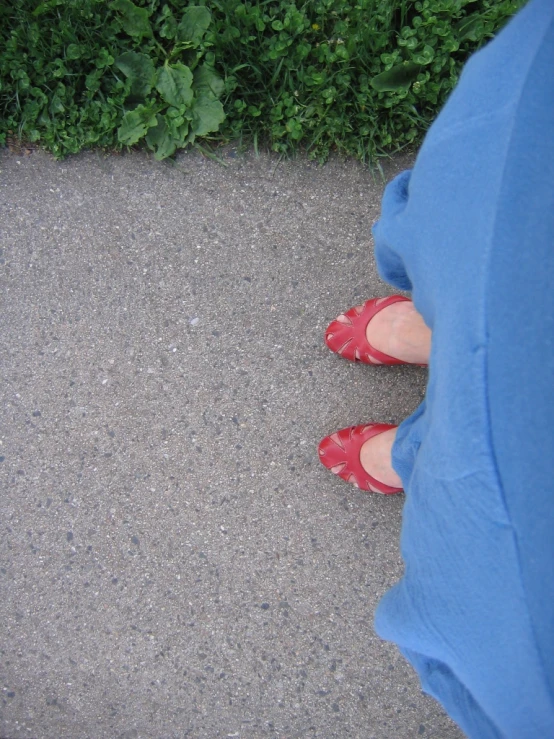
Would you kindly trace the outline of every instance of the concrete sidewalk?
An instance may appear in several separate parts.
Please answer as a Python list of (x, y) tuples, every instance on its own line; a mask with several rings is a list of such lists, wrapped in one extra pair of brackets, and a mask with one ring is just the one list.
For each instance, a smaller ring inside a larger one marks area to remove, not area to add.
[[(57, 164), (47, 154), (0, 154), (2, 404), (1, 409), (1, 689), (0, 737), (7, 739), (168, 739), (262, 738), (459, 739), (462, 735), (435, 703), (420, 692), (417, 678), (392, 645), (381, 642), (372, 631), (372, 614), (379, 598), (402, 574), (398, 545), (403, 497), (362, 494), (331, 475), (317, 462), (318, 439), (341, 426), (373, 420), (397, 423), (416, 408), (424, 392), (426, 372), (415, 368), (371, 368), (351, 365), (330, 353), (321, 342), (324, 328), (337, 313), (370, 296), (392, 292), (378, 279), (371, 257), (370, 226), (378, 214), (383, 183), (357, 163), (334, 161), (322, 168), (302, 160), (287, 162), (228, 150), (224, 153), (227, 169), (194, 153), (180, 157), (177, 167), (138, 153), (119, 157), (90, 152)], [(406, 165), (400, 160), (392, 164), (389, 175)]]

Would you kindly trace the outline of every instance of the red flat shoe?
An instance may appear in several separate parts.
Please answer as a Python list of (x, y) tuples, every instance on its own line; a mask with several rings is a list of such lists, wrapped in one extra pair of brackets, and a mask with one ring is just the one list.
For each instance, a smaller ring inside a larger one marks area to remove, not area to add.
[(320, 442), (318, 450), (320, 460), (325, 467), (338, 476), (362, 490), (387, 494), (393, 494), (402, 492), (402, 488), (391, 487), (375, 479), (364, 470), (360, 460), (361, 447), (367, 440), (396, 426), (387, 424), (368, 424), (348, 427), (326, 437)]
[[(325, 335), (325, 343), (332, 351), (349, 360), (374, 365), (400, 365), (413, 364), (395, 358), (377, 350), (366, 340), (366, 328), (373, 317), (380, 311), (396, 302), (410, 301), (409, 299), (398, 295), (383, 298), (374, 298), (367, 301), (360, 307), (355, 307), (342, 314), (328, 325)], [(425, 364), (416, 366), (428, 366)]]

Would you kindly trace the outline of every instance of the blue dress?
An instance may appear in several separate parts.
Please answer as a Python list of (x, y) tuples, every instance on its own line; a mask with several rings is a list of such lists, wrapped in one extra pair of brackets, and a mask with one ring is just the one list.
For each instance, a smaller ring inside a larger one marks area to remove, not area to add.
[(426, 138), (413, 170), (400, 174), (385, 190), (381, 218), (374, 230), (378, 268), (383, 278), (398, 289), (411, 290), (414, 303), (433, 333), (428, 385), (423, 405), (399, 427), (392, 463), (403, 481), (406, 493), (401, 544), (406, 573), (378, 605), (375, 622), (378, 635), (396, 643), (418, 672), (424, 690), (434, 696), (471, 739), (554, 739), (554, 0), (532, 0), (489, 45), (469, 59), (458, 86)]

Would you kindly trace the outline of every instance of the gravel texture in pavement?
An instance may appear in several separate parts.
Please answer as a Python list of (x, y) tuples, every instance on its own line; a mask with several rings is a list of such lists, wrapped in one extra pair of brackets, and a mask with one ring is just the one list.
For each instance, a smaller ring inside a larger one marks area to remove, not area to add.
[[(322, 343), (324, 327), (341, 311), (369, 297), (393, 292), (378, 279), (371, 254), (371, 224), (378, 216), (383, 180), (355, 162), (335, 160), (323, 167), (302, 159), (287, 162), (230, 148), (221, 153), (227, 167), (191, 152), (175, 163), (159, 163), (141, 152), (123, 156), (86, 153), (59, 163), (40, 151), (27, 156), (0, 152), (1, 405), (0, 736), (6, 739), (173, 739), (260, 738), (459, 739), (462, 735), (433, 700), (421, 694), (417, 678), (393, 645), (381, 642), (372, 629), (373, 611), (381, 595), (402, 575), (399, 542), (403, 497), (363, 494), (327, 472), (317, 461), (318, 439), (342, 426), (370, 421), (399, 422), (422, 400), (427, 372), (417, 368), (375, 368), (353, 365), (332, 354)], [(389, 175), (406, 165), (400, 159), (389, 164)]]

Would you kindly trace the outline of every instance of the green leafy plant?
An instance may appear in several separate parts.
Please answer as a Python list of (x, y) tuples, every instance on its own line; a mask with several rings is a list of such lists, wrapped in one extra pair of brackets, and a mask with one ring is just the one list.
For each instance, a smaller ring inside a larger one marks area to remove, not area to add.
[(465, 59), (494, 35), (525, 0), (10, 0), (0, 3), (0, 144), (15, 139), (43, 146), (59, 157), (95, 146), (113, 149), (145, 143), (159, 160), (204, 137), (219, 141), (238, 139), (266, 145), (285, 155), (304, 148), (311, 157), (323, 160), (334, 150), (365, 160), (418, 143), (455, 85)]
[(0, 144), (9, 135), (45, 146), (57, 156), (75, 153), (85, 147), (100, 146), (114, 149), (144, 141), (159, 160), (171, 155), (177, 150), (217, 130), (226, 117), (219, 98), (223, 91), (223, 82), (215, 70), (215, 57), (205, 37), (212, 16), (206, 7), (181, 2), (175, 7), (161, 0), (138, 4), (128, 0), (47, 0), (40, 2), (14, 0), (12, 11), (0, 4), (0, 77)]
[[(127, 78), (128, 96), (125, 103), (132, 107), (126, 111), (118, 131), (118, 140), (124, 145), (134, 145), (143, 138), (158, 160), (172, 156), (178, 148), (183, 148), (197, 137), (216, 131), (225, 118), (224, 110), (219, 98), (223, 91), (223, 82), (209, 63), (196, 66), (203, 53), (196, 53), (188, 66), (174, 59), (181, 58), (183, 53), (200, 50), (212, 16), (204, 6), (188, 6), (178, 23), (167, 4), (158, 20), (163, 37), (173, 43), (172, 48), (165, 52), (165, 63), (156, 68), (151, 58), (143, 53), (128, 51), (116, 58), (113, 63)], [(138, 40), (155, 37), (146, 9), (137, 7), (129, 0), (114, 0), (110, 7), (120, 12), (119, 21), (123, 30)]]
[(211, 4), (215, 24), (207, 35), (226, 73), (226, 129), (231, 135), (265, 139), (277, 152), (290, 153), (303, 146), (313, 158), (325, 159), (333, 149), (365, 159), (419, 142), (456, 83), (462, 66), (469, 55), (494, 35), (525, 0), (314, 0), (310, 2), (234, 0), (214, 0)]
[(17, 0), (10, 4), (0, 4), (0, 137), (6, 140), (7, 135), (41, 144), (58, 156), (78, 151), (87, 146), (112, 146), (118, 122), (122, 91), (115, 80), (106, 73), (114, 59), (109, 50), (117, 48), (114, 43), (106, 44), (107, 48), (97, 42), (105, 35), (104, 19), (97, 2), (85, 0), (80, 7), (55, 0), (39, 3), (25, 3)]

